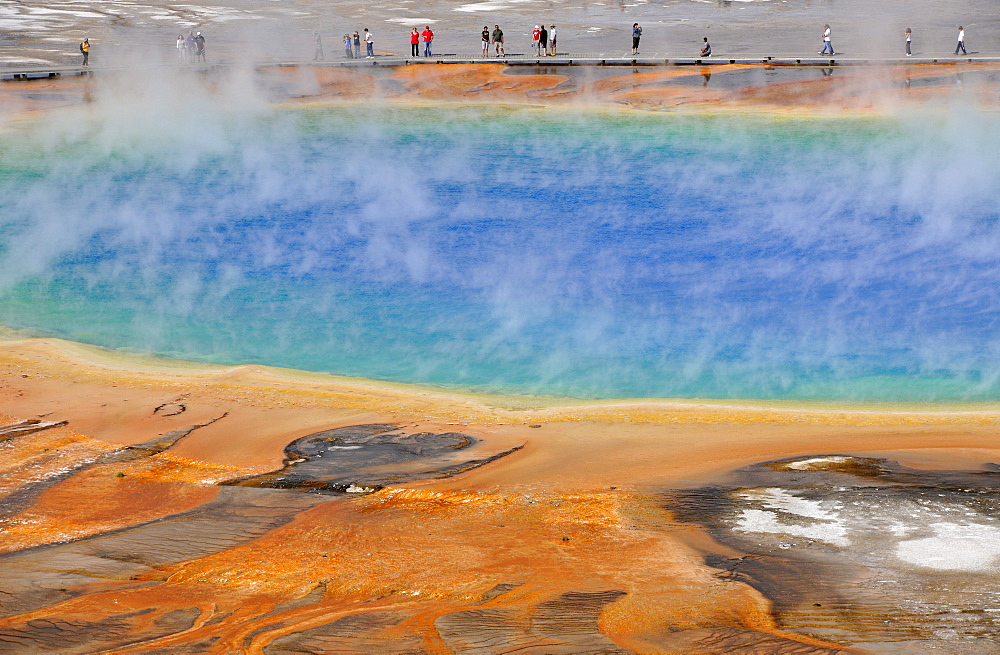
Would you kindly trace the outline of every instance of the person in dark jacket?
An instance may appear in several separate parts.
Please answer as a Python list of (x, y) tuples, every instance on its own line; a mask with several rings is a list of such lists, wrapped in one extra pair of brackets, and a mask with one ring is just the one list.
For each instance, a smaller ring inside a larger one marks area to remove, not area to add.
[(196, 60), (206, 61), (205, 40), (201, 32), (198, 32), (195, 38), (196, 52)]

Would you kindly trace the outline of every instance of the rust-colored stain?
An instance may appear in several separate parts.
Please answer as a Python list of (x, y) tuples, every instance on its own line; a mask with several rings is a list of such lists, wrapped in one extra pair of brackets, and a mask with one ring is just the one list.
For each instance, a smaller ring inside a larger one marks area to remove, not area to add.
[[(626, 526), (619, 509), (635, 500), (615, 492), (551, 493), (471, 492), (387, 489), (361, 499), (328, 501), (298, 514), (293, 521), (258, 538), (201, 558), (162, 566), (129, 579), (90, 583), (81, 595), (0, 620), (0, 635), (34, 634), (36, 644), (52, 644), (71, 633), (97, 648), (112, 648), (117, 652), (140, 652), (157, 648), (186, 648), (211, 642), (210, 652), (264, 653), (269, 645), (307, 646), (332, 636), (382, 652), (397, 644), (412, 644), (424, 652), (445, 653), (485, 647), (499, 639), (539, 648), (603, 644), (652, 653), (696, 631), (714, 632), (723, 627), (737, 634), (753, 634), (778, 648), (809, 645), (817, 652), (829, 645), (807, 636), (782, 633), (770, 616), (767, 601), (748, 586), (717, 577), (702, 565), (698, 553), (670, 534), (693, 529), (682, 525), (655, 531)], [(176, 511), (186, 508), (188, 499), (162, 495), (163, 486), (150, 486), (145, 491)], [(107, 500), (111, 494), (81, 489), (93, 500)], [(124, 495), (143, 505), (143, 494), (133, 488)], [(181, 625), (171, 625), (178, 612), (186, 617)]]
[[(377, 90), (377, 79), (370, 75), (358, 74), (357, 72), (338, 68), (321, 68), (309, 72), (315, 76), (322, 94), (349, 98), (360, 98), (369, 97)], [(295, 72), (297, 69), (283, 69), (290, 73)]]
[[(888, 104), (929, 102), (952, 94), (964, 74), (1000, 71), (998, 64), (917, 64), (905, 66), (841, 66), (800, 68), (754, 64), (722, 64), (652, 68), (539, 66), (535, 74), (530, 67), (513, 68), (501, 63), (474, 64), (427, 64), (396, 67), (381, 71), (320, 67), (303, 69), (295, 74), (318, 80), (319, 89), (312, 93), (304, 91), (296, 102), (354, 100), (369, 93), (396, 101), (452, 101), (544, 104), (590, 104), (631, 107), (650, 110), (777, 111), (800, 113), (873, 112)], [(978, 100), (986, 106), (996, 105), (996, 82), (977, 81)], [(734, 76), (751, 71), (773, 71), (775, 79), (765, 82), (741, 81)], [(783, 72), (793, 70), (816, 74), (810, 79), (787, 79)], [(705, 78), (702, 84), (694, 83), (700, 75)], [(909, 88), (913, 81), (921, 83), (915, 88)], [(285, 69), (279, 69), (286, 76), (291, 74)]]
[(564, 75), (509, 75), (502, 64), (463, 64), (457, 65), (426, 65), (396, 68), (391, 78), (404, 84), (405, 91), (401, 96), (437, 100), (474, 98), (478, 100), (526, 98), (540, 91), (551, 90), (571, 79)]
[[(398, 102), (458, 102), (556, 105), (560, 104), (622, 106), (661, 111), (668, 110), (817, 113), (870, 112), (901, 103), (929, 104), (954, 94), (966, 75), (971, 77), (967, 92), (985, 106), (997, 106), (997, 83), (988, 76), (1000, 69), (1000, 63), (969, 63), (810, 67), (761, 64), (721, 64), (665, 67), (517, 66), (491, 62), (467, 64), (425, 64), (405, 66), (289, 66), (261, 67), (256, 73), (274, 99), (291, 103), (338, 103), (377, 99)], [(99, 75), (69, 78), (0, 83), (0, 112), (7, 115), (83, 105), (101, 97), (102, 81)], [(773, 79), (763, 82), (737, 77), (748, 72), (772, 71)], [(220, 82), (210, 74), (196, 79), (214, 89)], [(785, 71), (798, 71), (798, 75), (786, 75)]]
[[(938, 412), (759, 408), (644, 402), (568, 407), (516, 407), (523, 400), (458, 395), (305, 374), (301, 378), (259, 367), (222, 368), (137, 360), (49, 340), (28, 340), (0, 345), (0, 398), (7, 416), (0, 416), (0, 506), (3, 510), (0, 639), (24, 652), (150, 652), (262, 653), (275, 652), (501, 652), (518, 649), (550, 653), (610, 652), (791, 653), (847, 652), (832, 633), (813, 635), (783, 630), (769, 600), (741, 579), (709, 566), (705, 557), (740, 558), (743, 554), (714, 542), (703, 528), (675, 519), (656, 491), (703, 481), (749, 463), (814, 452), (884, 451), (949, 465), (996, 460), (996, 412), (977, 410)], [(317, 494), (304, 490), (219, 486), (226, 482), (282, 468), (281, 448), (318, 428), (384, 422), (412, 435), (458, 431), (477, 439), (483, 451), (511, 454), (451, 477), (386, 486), (372, 493)], [(42, 413), (46, 422), (10, 429)]]

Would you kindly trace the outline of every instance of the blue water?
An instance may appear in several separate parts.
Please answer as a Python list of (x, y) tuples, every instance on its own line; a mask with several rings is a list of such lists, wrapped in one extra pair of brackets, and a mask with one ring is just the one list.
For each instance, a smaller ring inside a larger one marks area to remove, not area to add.
[(683, 397), (915, 401), (978, 401), (1000, 399), (1000, 226), (1000, 118), (971, 113), (888, 119), (796, 119), (557, 113), (540, 110), (355, 108), (208, 118), (205, 127), (190, 122), (130, 123), (126, 120), (8, 128), (0, 145), (0, 324), (110, 347), (220, 363), (258, 363), (373, 378), (495, 391), (594, 397)]

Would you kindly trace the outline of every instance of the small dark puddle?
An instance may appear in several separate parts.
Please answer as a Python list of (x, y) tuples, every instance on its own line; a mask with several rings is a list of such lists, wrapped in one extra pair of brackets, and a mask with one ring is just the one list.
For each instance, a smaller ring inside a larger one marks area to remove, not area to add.
[(466, 451), (479, 442), (475, 437), (456, 432), (433, 433), (429, 432), (405, 433), (395, 424), (366, 424), (321, 431), (295, 440), (286, 447), (284, 466), (278, 471), (224, 483), (229, 485), (309, 491), (320, 493), (361, 493), (375, 491), (388, 484), (424, 479), (449, 477), (496, 460), (516, 450), (520, 447), (485, 457), (470, 457)]

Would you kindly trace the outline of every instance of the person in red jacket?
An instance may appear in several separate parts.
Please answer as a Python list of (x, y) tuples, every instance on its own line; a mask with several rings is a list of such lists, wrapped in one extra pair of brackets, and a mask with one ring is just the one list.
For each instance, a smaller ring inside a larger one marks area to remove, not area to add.
[(411, 56), (419, 56), (419, 40), (420, 36), (416, 27), (414, 27), (411, 32), (410, 36), (411, 50)]
[(425, 27), (425, 30), (421, 33), (425, 46), (425, 50), (424, 55), (428, 57), (432, 56), (432, 43), (434, 38), (434, 34), (429, 25)]

